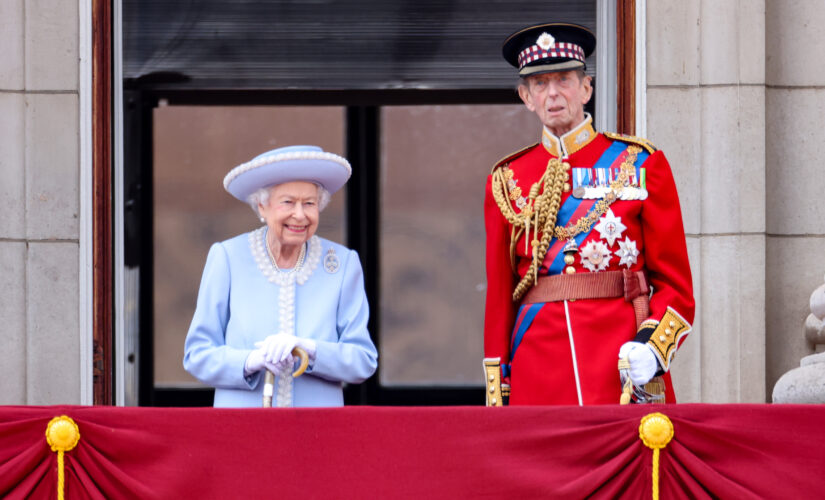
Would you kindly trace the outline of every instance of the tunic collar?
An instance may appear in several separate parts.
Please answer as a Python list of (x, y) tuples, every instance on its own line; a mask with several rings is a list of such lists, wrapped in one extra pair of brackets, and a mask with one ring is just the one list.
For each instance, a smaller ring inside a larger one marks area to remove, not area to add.
[(589, 113), (585, 113), (585, 119), (577, 126), (559, 138), (553, 134), (545, 127), (543, 128), (542, 141), (542, 145), (550, 154), (559, 158), (565, 158), (583, 148), (593, 140), (598, 135), (592, 125), (592, 118)]

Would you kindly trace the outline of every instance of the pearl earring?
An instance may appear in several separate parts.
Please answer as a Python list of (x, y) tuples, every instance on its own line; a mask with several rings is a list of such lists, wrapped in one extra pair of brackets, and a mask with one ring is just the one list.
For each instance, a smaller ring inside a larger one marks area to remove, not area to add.
[(265, 223), (265, 219), (264, 217), (260, 217), (260, 221), (261, 223)]

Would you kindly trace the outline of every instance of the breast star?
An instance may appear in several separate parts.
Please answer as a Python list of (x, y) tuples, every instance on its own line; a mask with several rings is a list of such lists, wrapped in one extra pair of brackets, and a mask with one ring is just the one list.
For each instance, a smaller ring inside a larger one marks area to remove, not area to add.
[(617, 238), (619, 238), (626, 227), (621, 221), (621, 217), (616, 217), (612, 210), (608, 209), (604, 216), (600, 218), (598, 223), (594, 228), (599, 232), (600, 237), (608, 242), (608, 246), (612, 246)]
[(619, 240), (619, 250), (616, 251), (616, 255), (620, 257), (619, 265), (625, 265), (629, 268), (633, 264), (637, 262), (637, 258), (640, 253), (637, 248), (636, 242), (626, 237), (624, 241)]

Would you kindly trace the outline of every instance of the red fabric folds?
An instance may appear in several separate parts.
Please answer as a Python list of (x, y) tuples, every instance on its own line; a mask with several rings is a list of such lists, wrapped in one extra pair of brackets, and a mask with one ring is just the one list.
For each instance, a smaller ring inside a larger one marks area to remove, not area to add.
[(658, 405), (654, 406), (534, 407), (485, 408), (481, 407), (406, 408), (352, 407), (340, 409), (215, 409), (80, 407), (0, 407), (0, 495), (4, 498), (56, 498), (57, 462), (45, 439), (45, 428), (53, 416), (68, 415), (78, 424), (81, 437), (76, 448), (66, 453), (66, 498), (241, 498), (261, 495), (265, 497), (340, 498), (650, 498), (652, 452), (639, 441), (639, 420), (655, 410), (666, 414), (674, 424), (674, 438), (660, 454), (660, 498), (807, 498), (821, 494), (825, 458), (824, 407), (785, 405)]

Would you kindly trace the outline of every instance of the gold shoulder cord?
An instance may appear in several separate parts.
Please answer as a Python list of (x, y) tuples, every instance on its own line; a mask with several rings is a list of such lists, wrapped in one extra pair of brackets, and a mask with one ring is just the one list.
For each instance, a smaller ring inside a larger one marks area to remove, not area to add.
[[(553, 236), (560, 240), (572, 239), (579, 233), (589, 230), (593, 223), (605, 214), (611, 204), (618, 198), (630, 175), (635, 169), (634, 163), (641, 148), (637, 146), (628, 146), (628, 155), (622, 164), (620, 175), (611, 185), (611, 191), (601, 200), (589, 214), (580, 218), (574, 225), (566, 227), (555, 226), (559, 208), (563, 184), (569, 177), (568, 169), (570, 165), (554, 158), (549, 161), (542, 177), (532, 185), (526, 204), (519, 214), (511, 206), (506, 174), (503, 168), (495, 169), (492, 175), (492, 188), (493, 196), (503, 215), (512, 226), (510, 248), (511, 263), (515, 273), (515, 243), (526, 230), (526, 240), (530, 240), (531, 225), (533, 230), (532, 247), (532, 261), (527, 271), (514, 290), (512, 297), (514, 302), (518, 301), (536, 281), (538, 269), (546, 254)], [(543, 235), (538, 239), (539, 229)]]
[[(539, 264), (543, 259), (549, 246), (560, 204), (562, 188), (569, 165), (563, 163), (556, 157), (549, 161), (542, 177), (531, 187), (526, 206), (517, 214), (509, 201), (507, 182), (503, 169), (496, 169), (493, 173), (493, 196), (503, 215), (512, 226), (510, 252), (511, 250), (511, 263), (515, 263), (515, 242), (523, 231), (527, 231), (527, 239), (529, 240), (530, 225), (534, 227), (534, 236), (531, 242), (533, 258), (530, 267), (513, 292), (513, 301), (519, 300), (535, 281)], [(542, 239), (538, 241), (537, 234), (540, 227), (542, 232)]]

